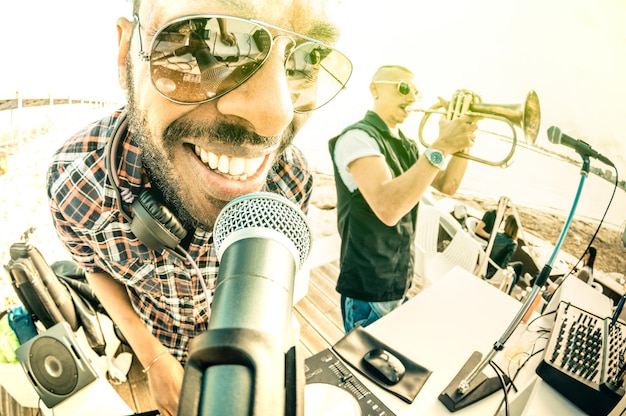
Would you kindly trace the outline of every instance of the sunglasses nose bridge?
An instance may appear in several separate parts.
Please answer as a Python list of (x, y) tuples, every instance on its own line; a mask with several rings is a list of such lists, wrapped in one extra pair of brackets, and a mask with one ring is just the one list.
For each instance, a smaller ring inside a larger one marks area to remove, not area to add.
[[(286, 34), (278, 34), (280, 35), (276, 35), (273, 39), (273, 43), (272, 47), (274, 48), (278, 44), (282, 44), (284, 40), (287, 45), (291, 44), (292, 45), (288, 48), (291, 49), (296, 46), (297, 43), (293, 36)], [(285, 46), (286, 51), (287, 50), (287, 46)]]

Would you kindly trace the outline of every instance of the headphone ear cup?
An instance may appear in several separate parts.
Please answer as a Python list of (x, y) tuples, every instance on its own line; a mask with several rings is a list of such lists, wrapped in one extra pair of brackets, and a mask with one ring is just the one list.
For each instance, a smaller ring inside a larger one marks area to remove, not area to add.
[(167, 207), (159, 203), (156, 198), (149, 189), (144, 189), (138, 198), (134, 201), (132, 206), (134, 214), (131, 224), (131, 230), (140, 241), (147, 246), (153, 249), (167, 248), (174, 249), (186, 235), (187, 231), (183, 226)]

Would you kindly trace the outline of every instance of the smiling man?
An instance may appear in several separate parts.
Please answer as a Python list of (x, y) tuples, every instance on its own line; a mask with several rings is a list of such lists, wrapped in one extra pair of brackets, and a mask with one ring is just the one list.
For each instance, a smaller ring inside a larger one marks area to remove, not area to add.
[[(373, 109), (367, 112), (363, 120), (349, 126), (338, 136), (330, 140), (329, 149), (334, 166), (337, 195), (337, 212), (338, 228), (341, 238), (340, 272), (336, 289), (341, 295), (341, 309), (345, 332), (357, 326), (367, 326), (400, 305), (404, 300), (413, 279), (417, 205), (425, 191), (431, 185), (443, 193), (455, 194), (467, 168), (467, 159), (453, 156), (446, 167), (443, 160), (449, 155), (469, 150), (473, 143), (477, 126), (473, 118), (458, 112), (449, 120), (443, 116), (439, 124), (439, 135), (421, 157), (414, 141), (405, 137), (399, 127), (407, 118), (419, 92), (415, 86), (413, 73), (405, 67), (390, 65), (381, 67), (374, 74), (370, 87), (373, 100)], [(442, 99), (441, 106), (448, 105)]]
[(127, 90), (127, 106), (90, 125), (68, 140), (55, 154), (47, 177), (51, 211), (59, 236), (73, 256), (87, 271), (88, 279), (101, 302), (134, 351), (147, 373), (151, 391), (162, 415), (175, 414), (190, 340), (207, 329), (218, 264), (211, 231), (218, 213), (232, 199), (251, 192), (268, 191), (285, 196), (306, 211), (313, 181), (302, 153), (290, 144), (313, 110), (329, 102), (345, 85), (353, 71), (349, 59), (332, 47), (338, 32), (326, 17), (323, 3), (304, 0), (264, 1), (193, 1), (135, 0), (132, 21), (124, 18), (117, 20), (119, 84)]

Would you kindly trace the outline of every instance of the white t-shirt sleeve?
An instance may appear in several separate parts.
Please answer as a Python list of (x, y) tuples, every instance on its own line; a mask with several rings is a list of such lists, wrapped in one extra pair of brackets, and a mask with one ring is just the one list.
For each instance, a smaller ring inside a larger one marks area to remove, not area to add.
[(334, 151), (334, 160), (341, 178), (345, 185), (351, 192), (358, 188), (349, 170), (348, 166), (355, 160), (365, 157), (374, 156), (383, 157), (377, 142), (373, 138), (363, 131), (358, 129), (352, 129), (345, 133), (337, 140)]

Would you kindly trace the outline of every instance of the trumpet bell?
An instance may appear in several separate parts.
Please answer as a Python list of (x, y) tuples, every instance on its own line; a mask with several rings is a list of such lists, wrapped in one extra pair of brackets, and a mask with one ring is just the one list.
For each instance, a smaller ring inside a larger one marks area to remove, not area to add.
[(491, 115), (504, 118), (522, 130), (527, 144), (534, 144), (538, 135), (540, 124), (540, 105), (538, 97), (535, 91), (531, 90), (528, 93), (524, 104), (494, 104), (474, 103), (470, 105), (469, 110), (477, 115)]
[(523, 112), (524, 116), (521, 123), (522, 130), (524, 131), (526, 142), (531, 145), (535, 144), (538, 135), (540, 124), (540, 105), (538, 97), (535, 91), (532, 90), (528, 93)]

